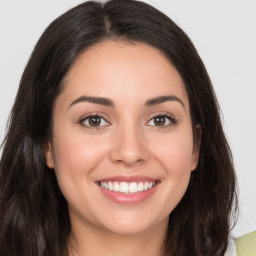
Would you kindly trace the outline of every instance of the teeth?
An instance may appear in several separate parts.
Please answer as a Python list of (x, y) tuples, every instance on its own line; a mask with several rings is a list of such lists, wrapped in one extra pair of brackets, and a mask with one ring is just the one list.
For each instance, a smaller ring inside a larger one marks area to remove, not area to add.
[(129, 194), (136, 193), (148, 190), (152, 188), (155, 184), (155, 182), (147, 182), (149, 181), (143, 182), (133, 182), (129, 183), (125, 182), (102, 182), (101, 180), (100, 185), (101, 187), (108, 190), (118, 192), (125, 194)]
[(120, 191), (118, 182), (114, 182), (113, 190), (118, 192), (119, 191)]
[(125, 182), (121, 182), (120, 187), (120, 192), (123, 193), (128, 193), (128, 189), (129, 187), (128, 183)]
[(100, 182), (101, 187), (106, 188), (104, 189), (108, 189), (108, 184), (105, 182)]
[(143, 191), (144, 187), (142, 182), (141, 181), (138, 185), (138, 191), (141, 192)]
[(144, 185), (144, 190), (148, 190), (148, 182), (145, 182)]
[(138, 190), (137, 185), (135, 182), (133, 182), (129, 184), (129, 193), (137, 193)]
[(111, 192), (114, 188), (114, 187), (112, 183), (110, 182), (108, 182), (108, 188)]

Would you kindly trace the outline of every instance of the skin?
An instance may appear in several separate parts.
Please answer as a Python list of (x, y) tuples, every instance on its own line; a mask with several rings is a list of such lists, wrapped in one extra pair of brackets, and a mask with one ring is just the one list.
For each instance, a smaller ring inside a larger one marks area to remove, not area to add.
[[(53, 127), (53, 139), (46, 144), (46, 155), (47, 165), (55, 171), (60, 188), (68, 204), (72, 232), (70, 238), (70, 255), (162, 255), (163, 242), (165, 237), (169, 215), (182, 198), (188, 186), (191, 173), (197, 166), (199, 147), (198, 143), (194, 144), (188, 97), (182, 80), (176, 69), (160, 51), (148, 45), (141, 43), (128, 43), (117, 41), (105, 41), (86, 50), (76, 61), (68, 73), (63, 90), (57, 98), (54, 110)], [(141, 203), (128, 205), (115, 202), (103, 195), (95, 181), (117, 175), (142, 175), (159, 180), (159, 185), (151, 197)], [(115, 106), (107, 106), (85, 101), (74, 101), (82, 96), (103, 97), (111, 100)], [(175, 95), (175, 99), (148, 106), (144, 103), (155, 97)], [(96, 114), (103, 117), (99, 126), (95, 127), (88, 126), (91, 119), (85, 118)], [(166, 115), (172, 119), (164, 117), (160, 127), (154, 116)]]

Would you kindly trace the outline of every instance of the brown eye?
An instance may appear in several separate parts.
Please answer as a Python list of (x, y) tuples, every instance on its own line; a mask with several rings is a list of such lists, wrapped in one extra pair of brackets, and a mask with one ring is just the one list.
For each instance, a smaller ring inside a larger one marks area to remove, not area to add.
[(153, 120), (155, 126), (164, 126), (166, 123), (166, 117), (162, 116), (156, 116), (158, 117), (154, 117)]
[(93, 117), (89, 117), (88, 119), (88, 122), (90, 126), (100, 126), (101, 122), (101, 118), (97, 116)]
[(104, 118), (100, 116), (95, 115), (93, 116), (89, 116), (81, 120), (80, 123), (85, 126), (93, 128), (99, 128), (103, 126), (108, 126), (109, 124)]
[(164, 127), (170, 125), (171, 123), (175, 124), (176, 122), (177, 121), (173, 118), (169, 116), (165, 115), (158, 115), (154, 117), (148, 122), (149, 127), (150, 126), (160, 127)]

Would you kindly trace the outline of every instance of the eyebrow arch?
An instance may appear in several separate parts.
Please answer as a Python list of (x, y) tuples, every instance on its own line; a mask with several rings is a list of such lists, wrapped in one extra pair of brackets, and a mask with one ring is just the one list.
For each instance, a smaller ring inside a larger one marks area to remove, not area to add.
[(107, 98), (101, 97), (99, 97), (87, 96), (84, 95), (74, 100), (69, 106), (70, 107), (76, 104), (84, 102), (87, 102), (101, 105), (106, 106), (114, 107), (114, 105), (113, 101)]
[(166, 96), (161, 96), (147, 100), (144, 105), (147, 106), (151, 106), (163, 103), (169, 101), (176, 101), (180, 103), (183, 107), (184, 109), (185, 107), (185, 106), (182, 100), (176, 96), (172, 95), (168, 95)]

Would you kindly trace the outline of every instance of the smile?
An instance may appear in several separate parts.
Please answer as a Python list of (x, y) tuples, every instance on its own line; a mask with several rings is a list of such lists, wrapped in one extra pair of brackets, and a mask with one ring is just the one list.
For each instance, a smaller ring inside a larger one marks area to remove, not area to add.
[(107, 181), (109, 182), (100, 181), (102, 182), (99, 182), (100, 187), (110, 191), (113, 191), (125, 194), (131, 194), (138, 193), (152, 189), (155, 185), (156, 183), (155, 181), (151, 182), (153, 181), (127, 182)]
[(107, 198), (119, 204), (127, 204), (131, 205), (141, 203), (152, 197), (154, 193), (155, 193), (161, 182), (160, 180), (151, 177), (147, 177), (139, 175), (133, 175), (129, 176), (123, 175), (115, 176), (106, 178), (96, 181), (96, 183), (100, 189), (101, 193)]

